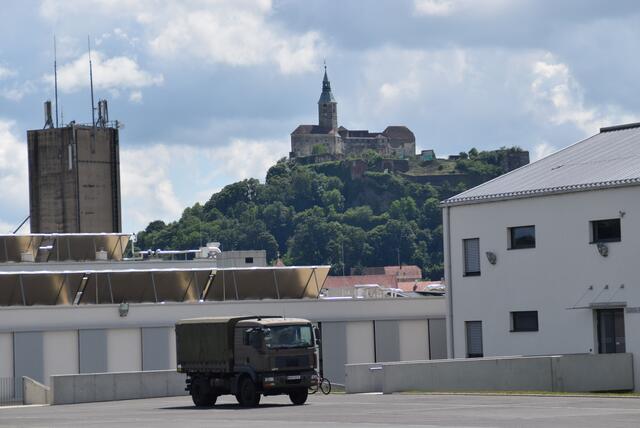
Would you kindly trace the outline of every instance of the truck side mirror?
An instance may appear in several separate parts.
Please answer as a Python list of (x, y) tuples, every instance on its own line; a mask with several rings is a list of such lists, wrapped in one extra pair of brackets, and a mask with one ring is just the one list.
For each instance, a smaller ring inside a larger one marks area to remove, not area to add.
[(316, 326), (314, 328), (315, 343), (319, 345), (321, 341), (321, 333), (320, 329)]

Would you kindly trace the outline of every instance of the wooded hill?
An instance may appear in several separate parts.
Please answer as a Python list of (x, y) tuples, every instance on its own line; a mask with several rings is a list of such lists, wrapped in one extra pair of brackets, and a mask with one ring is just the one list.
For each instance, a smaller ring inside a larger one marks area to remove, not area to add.
[(203, 205), (199, 203), (185, 209), (180, 219), (167, 224), (159, 220), (151, 222), (144, 231), (139, 232), (137, 246), (141, 249), (193, 249), (212, 241), (221, 242), (223, 250), (265, 249), (270, 263), (280, 256), (287, 265), (309, 265), (330, 264), (334, 274), (349, 273), (352, 268), (404, 264), (419, 265), (428, 279), (440, 279), (443, 275), (443, 246), (440, 201), (503, 173), (506, 153), (521, 151), (515, 148), (482, 152), (472, 149), (455, 161), (437, 159), (432, 161), (383, 159), (374, 153), (367, 153), (362, 158), (303, 165), (293, 160), (282, 159), (269, 169), (264, 184), (255, 179), (248, 179), (226, 186)]

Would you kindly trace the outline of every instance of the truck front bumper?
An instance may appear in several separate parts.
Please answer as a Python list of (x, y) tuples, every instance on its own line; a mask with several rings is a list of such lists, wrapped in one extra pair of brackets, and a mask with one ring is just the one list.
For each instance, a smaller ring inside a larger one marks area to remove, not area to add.
[(305, 372), (286, 373), (274, 372), (261, 375), (261, 380), (264, 392), (291, 389), (297, 389), (303, 387), (308, 388), (317, 384), (317, 377), (315, 371), (303, 371)]

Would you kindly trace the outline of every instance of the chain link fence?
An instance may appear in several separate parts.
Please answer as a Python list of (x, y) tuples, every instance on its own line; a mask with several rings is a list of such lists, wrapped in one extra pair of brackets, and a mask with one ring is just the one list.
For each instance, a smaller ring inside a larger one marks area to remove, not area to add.
[(6, 377), (0, 377), (0, 406), (4, 406), (11, 405), (21, 404), (21, 400), (17, 396), (15, 389), (15, 383), (14, 378)]

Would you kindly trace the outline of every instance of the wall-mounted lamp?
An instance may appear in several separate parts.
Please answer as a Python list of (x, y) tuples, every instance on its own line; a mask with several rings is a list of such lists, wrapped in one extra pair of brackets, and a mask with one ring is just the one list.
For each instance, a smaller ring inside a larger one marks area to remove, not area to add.
[(495, 265), (497, 262), (497, 255), (493, 252), (487, 251), (486, 254), (486, 256), (490, 264)]
[(597, 247), (598, 251), (602, 257), (607, 257), (609, 252), (608, 246), (606, 244), (602, 243), (597, 243)]
[(120, 304), (118, 308), (119, 316), (121, 317), (125, 317), (128, 315), (129, 311), (129, 304), (125, 302), (124, 302)]

